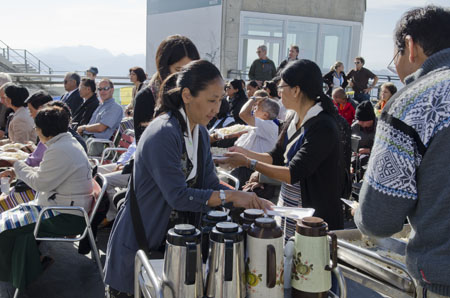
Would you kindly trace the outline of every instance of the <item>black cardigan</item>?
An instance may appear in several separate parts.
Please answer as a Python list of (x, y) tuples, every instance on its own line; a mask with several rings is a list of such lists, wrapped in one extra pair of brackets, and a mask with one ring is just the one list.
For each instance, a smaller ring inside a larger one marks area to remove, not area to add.
[(153, 118), (155, 106), (155, 101), (151, 86), (147, 86), (137, 93), (134, 104), (133, 118), (135, 134), (136, 144), (137, 144), (140, 138), (146, 127), (145, 124), (149, 122)]
[[(322, 218), (327, 222), (330, 230), (343, 229), (343, 216), (342, 205), (340, 199), (340, 195), (342, 191), (342, 169), (339, 160), (342, 151), (342, 147), (339, 140), (339, 132), (336, 122), (332, 116), (323, 111), (316, 116), (310, 119), (304, 124), (305, 133), (303, 143), (288, 165), (291, 177), (291, 184), (300, 183), (302, 202), (302, 207), (315, 209), (315, 216)], [(284, 165), (284, 155), (286, 147), (285, 135), (290, 121), (288, 121), (283, 129), (278, 142), (274, 150), (268, 153), (272, 156), (274, 165)]]
[[(333, 84), (333, 75), (335, 72), (336, 71), (332, 70), (329, 72), (324, 76), (323, 77), (324, 83), (327, 84), (328, 88), (327, 95), (329, 95), (331, 98), (332, 93), (332, 89), (331, 85)], [(348, 83), (347, 78), (344, 72), (341, 72), (342, 77), (343, 75), (343, 79), (344, 79), (342, 84), (341, 87), (345, 89), (347, 87)]]

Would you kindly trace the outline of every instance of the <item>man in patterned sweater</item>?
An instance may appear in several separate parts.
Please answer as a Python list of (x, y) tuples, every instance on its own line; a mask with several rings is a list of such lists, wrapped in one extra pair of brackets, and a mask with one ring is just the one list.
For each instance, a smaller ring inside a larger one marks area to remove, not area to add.
[(410, 10), (400, 19), (395, 31), (396, 54), (393, 59), (399, 78), (407, 85), (389, 101), (382, 113), (378, 125), (373, 149), (360, 194), (360, 207), (356, 210), (355, 221), (359, 229), (365, 234), (381, 237), (387, 237), (401, 230), (408, 217), (412, 230), (406, 252), (407, 269), (418, 283), (417, 297), (450, 297), (450, 185), (449, 181), (450, 167), (450, 9), (431, 6)]

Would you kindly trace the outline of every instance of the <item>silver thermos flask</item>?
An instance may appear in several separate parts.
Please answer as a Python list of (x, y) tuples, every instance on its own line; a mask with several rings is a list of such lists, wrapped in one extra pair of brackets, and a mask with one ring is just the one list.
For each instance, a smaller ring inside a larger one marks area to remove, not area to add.
[(180, 297), (193, 298), (203, 298), (203, 278), (200, 241), (201, 241), (201, 233), (194, 226), (187, 224), (179, 224), (168, 231), (166, 245), (164, 261), (163, 286), (164, 297), (171, 297), (176, 298)]
[(244, 298), (246, 295), (246, 289), (244, 273), (245, 272), (244, 261), (244, 234), (242, 229), (238, 224), (230, 222), (220, 222), (212, 230), (210, 234), (210, 253), (208, 261), (208, 271), (206, 285), (206, 296), (218, 298)]

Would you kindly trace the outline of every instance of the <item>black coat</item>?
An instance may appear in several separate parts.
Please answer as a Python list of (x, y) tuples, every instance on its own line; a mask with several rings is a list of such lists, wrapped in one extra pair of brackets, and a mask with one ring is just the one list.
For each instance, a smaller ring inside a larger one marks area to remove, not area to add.
[[(67, 98), (62, 99), (62, 102), (66, 103), (69, 107), (73, 116), (74, 112), (78, 110), (78, 109), (83, 103), (84, 102), (80, 95), (79, 90), (80, 89), (77, 89)], [(61, 98), (63, 98), (64, 94)]]
[(92, 115), (99, 105), (99, 101), (95, 94), (93, 94), (90, 98), (85, 101), (73, 114), (72, 121), (74, 123), (78, 123), (77, 126), (85, 125), (88, 124), (92, 116)]
[(147, 86), (137, 93), (134, 104), (133, 118), (135, 134), (136, 144), (137, 144), (140, 138), (146, 127), (146, 123), (147, 123), (153, 118), (155, 106), (155, 100), (151, 86)]

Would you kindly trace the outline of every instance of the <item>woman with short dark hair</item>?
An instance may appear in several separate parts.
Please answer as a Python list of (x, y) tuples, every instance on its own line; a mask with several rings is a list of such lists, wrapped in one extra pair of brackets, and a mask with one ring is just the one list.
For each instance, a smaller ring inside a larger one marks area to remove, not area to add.
[[(67, 132), (70, 116), (65, 109), (58, 107), (45, 107), (37, 113), (35, 120), (36, 130), (41, 142), (47, 146), (43, 159), (38, 167), (31, 167), (24, 162), (13, 159), (8, 159), (14, 170), (1, 172), (0, 177), (12, 177), (16, 176), (38, 192), (33, 203), (19, 205), (13, 209), (3, 212), (0, 220), (6, 220), (10, 218), (20, 218), (24, 217), (35, 218), (39, 212), (40, 208), (48, 206), (81, 206), (88, 212), (91, 210), (93, 186), (92, 182), (91, 169), (87, 156), (80, 144)], [(21, 222), (13, 228), (0, 231), (0, 280), (10, 282), (16, 288), (23, 289), (34, 280), (43, 270), (42, 259), (33, 234), (35, 223), (25, 224)], [(48, 235), (59, 236), (76, 235), (82, 233), (85, 227), (84, 217), (72, 211), (61, 211), (58, 215), (45, 219), (42, 223), (40, 231)], [(0, 227), (8, 226), (0, 223)]]
[(25, 101), (28, 98), (29, 94), (28, 90), (24, 87), (19, 85), (12, 84), (8, 86), (4, 90), (6, 97), (6, 105), (14, 110), (14, 115), (8, 126), (8, 133), (9, 141), (13, 143), (20, 143), (25, 144), (29, 141), (35, 142), (36, 138), (36, 134), (34, 130), (34, 125), (33, 120), (26, 106)]
[(134, 99), (136, 95), (141, 89), (143, 85), (143, 83), (147, 78), (147, 76), (142, 68), (137, 66), (129, 69), (129, 73), (130, 81), (134, 84), (132, 92), (132, 99)]

